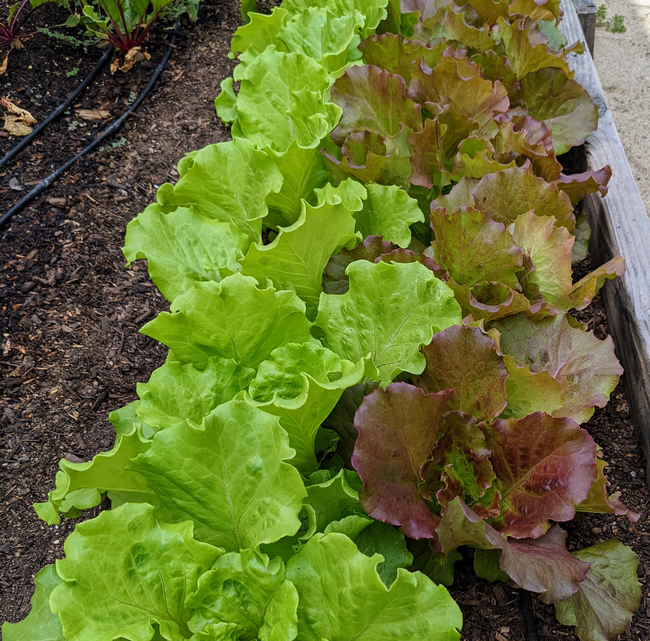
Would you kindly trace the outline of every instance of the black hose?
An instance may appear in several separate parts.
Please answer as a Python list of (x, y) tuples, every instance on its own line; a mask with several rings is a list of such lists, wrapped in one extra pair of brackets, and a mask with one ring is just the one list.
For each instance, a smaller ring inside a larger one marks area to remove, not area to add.
[[(0, 218), (0, 227), (4, 226), (13, 216), (21, 210), (38, 195), (46, 189), (82, 157), (93, 150), (122, 127), (125, 122), (137, 109), (153, 88), (167, 63), (174, 47), (177, 36), (173, 34), (168, 50), (152, 76), (147, 86), (138, 98), (122, 116), (103, 131), (94, 141), (50, 175), (43, 180)], [(175, 24), (175, 31), (180, 25), (180, 16)]]
[(526, 590), (519, 590), (519, 603), (525, 625), (527, 637), (527, 641), (538, 641), (538, 637), (535, 616), (533, 610), (531, 594)]
[(12, 159), (34, 140), (49, 124), (59, 117), (65, 112), (84, 89), (90, 84), (97, 74), (110, 58), (113, 52), (112, 46), (106, 51), (92, 71), (70, 96), (43, 122), (37, 127), (17, 145), (10, 150), (0, 161), (0, 168)]

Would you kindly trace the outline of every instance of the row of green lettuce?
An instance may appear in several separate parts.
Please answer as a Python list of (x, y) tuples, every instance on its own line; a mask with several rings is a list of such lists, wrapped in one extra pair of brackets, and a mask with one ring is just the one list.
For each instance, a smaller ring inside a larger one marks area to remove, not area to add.
[(575, 207), (588, 193), (606, 193), (610, 168), (567, 176), (556, 156), (582, 143), (597, 125), (597, 110), (568, 67), (566, 44), (557, 27), (558, 2), (472, 0), (468, 5), (426, 0), (286, 0), (269, 15), (251, 13), (231, 44), (239, 63), (216, 101), (218, 115), (231, 126), (233, 139), (187, 155), (179, 164), (179, 182), (159, 189), (156, 202), (129, 224), (124, 252), (129, 262), (146, 257), (151, 278), (172, 308), (142, 328), (144, 333), (169, 347), (168, 361), (137, 389), (139, 400), (110, 415), (117, 434), (114, 448), (83, 464), (61, 461), (55, 488), (36, 510), (51, 525), (108, 501), (113, 508), (78, 526), (65, 543), (65, 558), (39, 572), (32, 611), (22, 623), (2, 627), (5, 640), (242, 639), (274, 640), (458, 639), (462, 615), (444, 587), (453, 583), (454, 564), (465, 557), (480, 576), (536, 592), (583, 641), (611, 639), (626, 629), (640, 600), (636, 554), (614, 539), (570, 554), (560, 525), (584, 511), (638, 517), (608, 492), (601, 450), (582, 425), (607, 401), (622, 372), (611, 339), (599, 341), (569, 313), (587, 307), (606, 279), (622, 274), (624, 262), (618, 257), (573, 284), (571, 268), (585, 258), (590, 229)]

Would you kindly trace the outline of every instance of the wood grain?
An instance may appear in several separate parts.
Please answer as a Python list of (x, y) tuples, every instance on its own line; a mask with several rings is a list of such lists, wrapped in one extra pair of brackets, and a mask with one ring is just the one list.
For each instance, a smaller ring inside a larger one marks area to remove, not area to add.
[[(641, 441), (647, 463), (650, 457), (650, 223), (603, 92), (591, 55), (588, 50), (582, 56), (572, 55), (570, 63), (575, 72), (575, 79), (586, 88), (599, 109), (599, 125), (597, 131), (585, 142), (584, 151), (588, 168), (596, 169), (609, 165), (613, 173), (607, 196), (603, 199), (596, 195), (590, 196), (584, 203), (592, 231), (590, 250), (595, 265), (601, 264), (616, 255), (621, 255), (626, 259), (627, 271), (624, 277), (608, 282), (601, 291), (611, 333), (616, 345), (617, 354), (625, 369), (625, 385), (631, 413)], [(570, 42), (584, 39), (577, 13), (571, 0), (562, 0), (561, 5), (565, 15), (559, 27)], [(650, 466), (646, 464), (646, 480), (650, 488)]]

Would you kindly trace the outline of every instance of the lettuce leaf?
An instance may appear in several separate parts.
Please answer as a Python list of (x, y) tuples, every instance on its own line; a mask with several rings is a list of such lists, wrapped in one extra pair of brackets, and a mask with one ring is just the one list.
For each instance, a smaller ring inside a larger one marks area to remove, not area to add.
[(53, 590), (50, 601), (53, 612), (58, 613), (66, 641), (97, 641), (108, 638), (152, 639), (157, 628), (163, 637), (172, 638), (190, 637), (188, 623), (190, 612), (184, 602), (187, 594), (195, 590), (199, 578), (224, 551), (192, 539), (192, 524), (188, 522), (175, 525), (161, 523), (150, 505), (126, 504), (117, 509), (101, 513), (96, 519), (79, 524), (65, 542), (65, 558), (56, 562), (56, 571), (64, 581)]
[(333, 352), (315, 343), (288, 344), (273, 351), (270, 359), (262, 363), (255, 378), (250, 385), (250, 399), (264, 411), (279, 417), (281, 426), (287, 431), (291, 447), (297, 451), (291, 462), (302, 474), (310, 474), (318, 468), (315, 444), (319, 428), (335, 406), (345, 389), (359, 383), (365, 372), (365, 361), (355, 364), (340, 358)]
[(2, 638), (6, 641), (65, 641), (58, 615), (51, 611), (49, 601), (51, 593), (62, 581), (52, 564), (44, 567), (35, 575), (36, 588), (31, 600), (31, 609), (27, 617), (18, 623), (5, 622), (2, 626)]
[(310, 340), (310, 323), (305, 314), (305, 304), (291, 291), (277, 291), (271, 287), (262, 290), (257, 288), (255, 279), (236, 274), (218, 282), (199, 283), (184, 294), (176, 298), (171, 306), (172, 313), (164, 312), (143, 327), (141, 332), (167, 345), (181, 363), (193, 363), (198, 369), (205, 369), (211, 357), (219, 356), (256, 369), (262, 361), (266, 360), (274, 349), (290, 342), (304, 342)]
[(242, 401), (233, 400), (216, 408), (203, 422), (202, 428), (180, 425), (157, 433), (148, 451), (136, 458), (129, 467), (145, 477), (149, 486), (157, 495), (160, 503), (159, 512), (166, 521), (177, 522), (192, 519), (197, 539), (222, 547), (227, 551), (239, 551), (265, 543), (272, 543), (287, 535), (293, 535), (300, 527), (299, 514), (305, 492), (299, 473), (285, 461), (293, 456), (286, 432), (281, 428), (277, 419)]
[(219, 282), (222, 278), (241, 270), (241, 263), (250, 243), (250, 237), (241, 232), (233, 223), (221, 222), (202, 216), (192, 209), (179, 207), (166, 214), (162, 212), (160, 206), (152, 205), (128, 224), (125, 243), (123, 250), (128, 266), (137, 259), (147, 259), (149, 275), (160, 292), (171, 302), (197, 282), (210, 281)]
[(597, 477), (597, 467), (595, 463), (596, 446), (590, 435), (569, 418), (554, 418), (539, 412), (520, 419), (498, 420), (485, 427), (487, 445), (492, 453), (492, 463), (496, 477), (493, 488), (500, 493), (500, 514), (492, 525), (504, 535), (519, 539), (528, 538), (538, 538), (549, 529), (549, 519), (560, 522), (571, 520), (575, 515), (575, 506), (586, 499), (590, 489)]
[(113, 448), (105, 452), (100, 452), (90, 461), (82, 463), (72, 463), (63, 458), (59, 462), (60, 471), (57, 472), (55, 489), (49, 492), (47, 502), (34, 504), (38, 516), (50, 525), (60, 523), (59, 513), (63, 513), (69, 518), (76, 518), (82, 511), (100, 505), (103, 492), (120, 496), (120, 501), (129, 500), (137, 503), (144, 502), (156, 504), (156, 496), (147, 486), (145, 479), (139, 473), (125, 469), (132, 459), (150, 447), (150, 440), (144, 436), (137, 423), (132, 422), (129, 430), (118, 434)]
[(641, 599), (641, 585), (637, 578), (638, 557), (632, 550), (614, 539), (574, 552), (574, 556), (582, 561), (591, 564), (585, 580), (580, 584), (580, 590), (568, 600), (556, 603), (556, 616), (562, 624), (577, 626), (576, 631), (582, 641), (607, 641), (626, 631), (629, 627), (633, 613), (639, 606)]
[(138, 383), (137, 390), (140, 402), (137, 408), (137, 416), (146, 424), (155, 430), (187, 424), (200, 428), (204, 417), (208, 416), (216, 407), (231, 400), (247, 387), (255, 375), (255, 371), (232, 360), (218, 357), (208, 359), (206, 367), (202, 370), (197, 369), (191, 362), (183, 364), (169, 359), (163, 366), (155, 370), (147, 383)]
[(352, 248), (358, 241), (355, 231), (356, 224), (351, 211), (342, 204), (324, 204), (315, 208), (303, 201), (302, 212), (297, 222), (290, 227), (282, 228), (271, 244), (252, 244), (242, 263), (242, 273), (246, 276), (252, 276), (263, 286), (269, 278), (278, 289), (291, 289), (306, 303), (308, 315), (313, 318), (317, 309), (322, 286), (323, 271), (331, 256), (345, 247)]
[(453, 298), (452, 291), (429, 270), (419, 263), (402, 264), (372, 263), (357, 260), (346, 269), (351, 282), (349, 291), (341, 296), (322, 294), (315, 326), (323, 331), (325, 345), (341, 357), (356, 362), (369, 355), (378, 371), (378, 380), (388, 383), (401, 371), (419, 374), (424, 368), (424, 358), (419, 352), (420, 346), (429, 342), (435, 333), (461, 321), (459, 306)]
[(356, 66), (347, 70), (345, 74), (334, 83), (331, 93), (333, 102), (341, 108), (342, 116), (338, 125), (331, 134), (333, 140), (342, 146), (349, 134), (364, 131), (372, 132), (384, 137), (395, 136), (405, 127), (411, 131), (419, 131), (422, 127), (421, 107), (406, 97), (406, 85), (403, 78), (373, 66)]
[(232, 223), (253, 240), (259, 240), (262, 229), (262, 220), (269, 212), (264, 199), (270, 194), (280, 191), (283, 179), (272, 158), (255, 148), (247, 139), (236, 139), (232, 141), (208, 146), (192, 154), (179, 164), (179, 181), (173, 186), (169, 184), (163, 185), (157, 192), (158, 203), (165, 208), (180, 207), (191, 207), (200, 215), (226, 223)]
[(452, 390), (447, 406), (450, 410), (458, 410), (475, 417), (480, 421), (491, 421), (501, 413), (507, 404), (506, 385), (508, 371), (502, 359), (497, 352), (497, 345), (492, 339), (478, 328), (467, 326), (454, 326), (436, 334), (429, 345), (422, 350), (426, 360), (425, 371), (415, 379), (416, 384), (427, 392), (434, 393), (444, 390)]
[(589, 564), (578, 559), (568, 552), (565, 545), (567, 534), (556, 524), (544, 535), (536, 539), (508, 540), (466, 506), (460, 498), (455, 498), (448, 506), (436, 531), (443, 551), (446, 555), (461, 545), (468, 545), (485, 550), (501, 550), (501, 555), (499, 563), (501, 569), (518, 587), (533, 592), (540, 593), (540, 598), (547, 604), (567, 599), (577, 592), (589, 569)]
[(394, 383), (386, 389), (376, 391), (365, 398), (355, 417), (355, 426), (359, 433), (352, 458), (352, 464), (359, 474), (363, 482), (361, 501), (365, 511), (373, 518), (394, 525), (402, 526), (402, 531), (412, 539), (435, 538), (435, 529), (439, 520), (422, 498), (420, 488), (422, 482), (421, 469), (430, 457), (439, 436), (440, 423), (451, 391), (447, 390), (430, 394), (405, 383)]
[(314, 148), (327, 133), (333, 129), (341, 115), (341, 108), (324, 99), (330, 85), (327, 72), (318, 62), (298, 52), (284, 53), (271, 46), (251, 62), (243, 72), (239, 91), (234, 108), (238, 117), (232, 131), (234, 139), (242, 137), (260, 147), (268, 147), (277, 152), (285, 152), (295, 139), (300, 148)]
[(292, 641), (296, 638), (298, 595), (295, 586), (285, 578), (285, 566), (279, 558), (272, 559), (247, 548), (239, 553), (229, 553), (219, 558), (210, 570), (200, 577), (196, 591), (187, 597), (186, 605), (194, 611), (188, 626), (195, 632), (201, 632), (218, 623), (236, 625), (240, 634), (247, 638), (256, 638), (277, 641)]
[(416, 641), (457, 641), (460, 637), (458, 630), (462, 623), (461, 612), (444, 587), (437, 586), (421, 573), (411, 573), (399, 568), (396, 580), (388, 590), (377, 573), (376, 566), (384, 559), (377, 554), (370, 558), (360, 552), (350, 539), (338, 532), (324, 535), (316, 534), (287, 565), (287, 578), (294, 583), (300, 598), (298, 609), (298, 639), (319, 641), (324, 638), (333, 641), (374, 641), (379, 638), (407, 638)]
[(501, 333), (500, 344), (510, 376), (506, 383), (509, 401), (506, 416), (522, 417), (536, 411), (544, 411), (556, 417), (570, 417), (579, 423), (585, 423), (593, 414), (595, 406), (601, 407), (605, 406), (623, 371), (615, 355), (613, 342), (610, 336), (601, 342), (591, 333), (572, 326), (567, 315), (560, 315), (533, 321), (522, 313), (494, 322), (492, 326)]

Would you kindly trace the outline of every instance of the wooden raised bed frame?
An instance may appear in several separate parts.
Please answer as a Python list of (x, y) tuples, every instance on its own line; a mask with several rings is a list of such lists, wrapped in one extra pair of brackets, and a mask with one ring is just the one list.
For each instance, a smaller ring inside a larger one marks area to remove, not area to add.
[[(627, 270), (624, 276), (608, 282), (602, 290), (602, 297), (611, 335), (615, 342), (617, 354), (625, 370), (625, 387), (630, 406), (630, 411), (644, 452), (646, 463), (646, 482), (650, 488), (650, 371), (650, 222), (605, 98), (590, 51), (586, 48), (584, 55), (571, 54), (570, 65), (575, 71), (575, 80), (585, 87), (599, 110), (599, 123), (597, 131), (586, 141), (581, 153), (581, 169), (598, 169), (606, 165), (611, 167), (612, 175), (607, 196), (603, 198), (596, 194), (589, 196), (583, 203), (591, 228), (590, 253), (596, 267), (617, 255), (622, 255), (626, 261)], [(562, 0), (561, 5), (564, 15), (559, 27), (569, 42), (586, 41), (576, 9), (571, 0)]]

